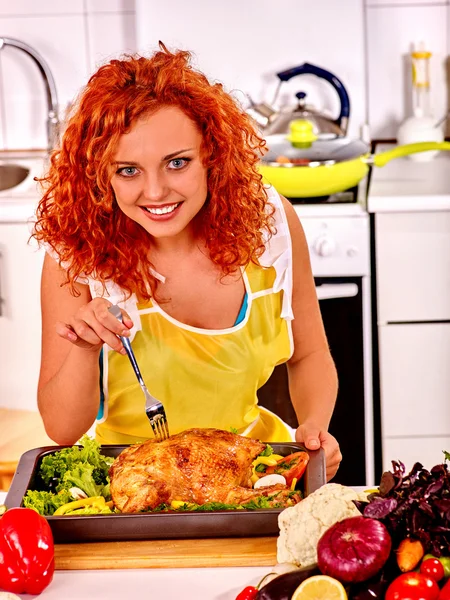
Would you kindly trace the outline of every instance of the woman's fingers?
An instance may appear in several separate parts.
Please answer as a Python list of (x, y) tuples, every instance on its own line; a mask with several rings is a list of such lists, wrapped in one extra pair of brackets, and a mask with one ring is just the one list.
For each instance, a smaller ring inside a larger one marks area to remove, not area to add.
[(326, 471), (327, 481), (329, 481), (336, 473), (339, 467), (340, 463), (342, 459), (342, 455), (340, 451), (339, 445), (335, 437), (328, 432), (322, 432), (321, 435), (321, 444), (323, 448), (325, 453), (326, 465)]
[(336, 473), (340, 465), (342, 459), (342, 455), (336, 441), (336, 445), (327, 455), (326, 451), (326, 463), (327, 481), (329, 481)]
[(315, 450), (320, 446), (324, 449), (326, 464), (326, 475), (328, 482), (335, 475), (339, 467), (342, 457), (338, 443), (335, 437), (325, 430), (322, 430), (309, 424), (301, 424), (296, 431), (296, 440), (305, 445), (308, 450)]
[(326, 474), (327, 482), (331, 480), (336, 474), (339, 468), (340, 464), (340, 460), (335, 462), (333, 461), (327, 461), (326, 468)]
[(115, 321), (116, 327), (117, 325), (119, 329), (117, 332), (118, 335), (129, 335), (129, 331), (133, 326), (133, 322), (129, 315), (124, 309), (120, 309), (122, 317), (122, 321), (113, 316), (108, 308), (108, 313)]
[(126, 311), (122, 309), (122, 314), (123, 324), (129, 329), (131, 329), (132, 328), (134, 324), (132, 320)]
[(79, 339), (77, 335), (71, 326), (61, 322), (57, 322), (55, 328), (57, 333), (61, 338), (66, 339), (71, 342), (75, 342)]
[(123, 323), (111, 314), (108, 310), (112, 304), (104, 299), (96, 298), (83, 307), (66, 323), (58, 323), (56, 327), (56, 332), (63, 338), (80, 347), (97, 349), (105, 343), (118, 352), (125, 354), (125, 349), (121, 341), (117, 336), (130, 336), (129, 324), (131, 328), (133, 324), (128, 314), (123, 311), (123, 318), (126, 323)]

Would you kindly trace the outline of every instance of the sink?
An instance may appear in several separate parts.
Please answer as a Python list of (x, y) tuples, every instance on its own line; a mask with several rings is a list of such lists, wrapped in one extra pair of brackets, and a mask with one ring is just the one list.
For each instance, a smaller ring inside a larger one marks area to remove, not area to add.
[(26, 179), (30, 173), (30, 169), (26, 167), (16, 164), (0, 164), (0, 191), (2, 191), (14, 188), (26, 180)]
[(24, 151), (0, 151), (0, 205), (3, 205), (5, 201), (7, 202), (26, 197), (37, 199), (40, 194), (35, 177), (41, 177), (48, 158), (47, 153), (38, 150)]
[(16, 151), (0, 151), (0, 223), (20, 223), (25, 222), (34, 217), (36, 207), (42, 193), (36, 180), (42, 176), (48, 163), (48, 154), (41, 150), (32, 150), (28, 151), (18, 150)]

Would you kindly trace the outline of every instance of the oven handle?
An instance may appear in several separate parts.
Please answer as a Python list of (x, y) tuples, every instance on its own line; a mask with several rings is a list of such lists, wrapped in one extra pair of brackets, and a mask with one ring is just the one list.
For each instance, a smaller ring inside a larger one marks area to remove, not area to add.
[(358, 295), (358, 288), (357, 284), (353, 283), (347, 283), (345, 284), (323, 284), (315, 287), (316, 289), (318, 300), (323, 300), (354, 297)]

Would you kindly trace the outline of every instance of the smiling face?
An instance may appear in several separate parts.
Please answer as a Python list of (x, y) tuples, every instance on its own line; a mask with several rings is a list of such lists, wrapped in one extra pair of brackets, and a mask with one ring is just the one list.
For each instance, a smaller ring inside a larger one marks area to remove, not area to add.
[(205, 203), (207, 195), (207, 173), (200, 157), (200, 149), (202, 138), (194, 123), (177, 107), (165, 107), (150, 115), (139, 119), (127, 134), (121, 137), (113, 159), (115, 171), (111, 181), (118, 206), (130, 218), (140, 225), (156, 240), (178, 237), (191, 234), (193, 230), (193, 220)]

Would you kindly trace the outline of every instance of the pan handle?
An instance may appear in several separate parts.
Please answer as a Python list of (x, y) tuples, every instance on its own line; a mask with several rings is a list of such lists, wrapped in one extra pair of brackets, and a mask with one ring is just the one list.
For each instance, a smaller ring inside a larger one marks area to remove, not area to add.
[(368, 164), (380, 167), (384, 166), (391, 160), (420, 152), (436, 150), (446, 151), (450, 151), (450, 142), (419, 142), (415, 143), (397, 146), (394, 149), (369, 156), (366, 160)]
[(350, 111), (350, 101), (349, 96), (345, 87), (341, 80), (334, 74), (320, 67), (308, 63), (303, 64), (278, 73), (276, 73), (281, 82), (285, 82), (298, 75), (307, 74), (312, 74), (329, 82), (334, 88), (339, 96), (340, 104), (340, 112), (336, 122), (345, 134), (347, 130)]

